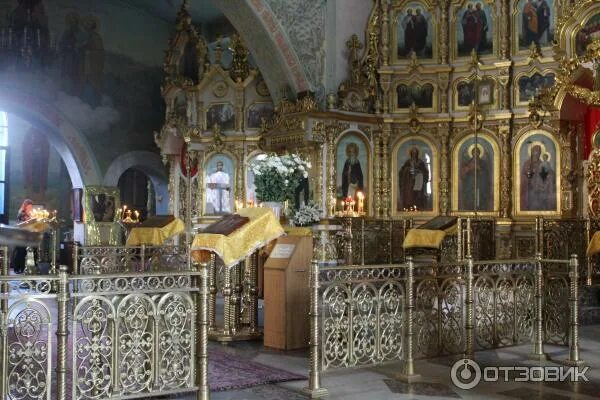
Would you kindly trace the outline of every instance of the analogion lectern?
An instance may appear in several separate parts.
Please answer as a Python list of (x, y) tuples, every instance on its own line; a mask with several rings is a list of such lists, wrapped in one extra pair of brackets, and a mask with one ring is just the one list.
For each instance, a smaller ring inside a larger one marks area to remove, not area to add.
[[(237, 214), (224, 217), (216, 223), (210, 226), (203, 232), (196, 235), (192, 244), (192, 258), (197, 262), (209, 262), (209, 301), (208, 308), (209, 338), (221, 342), (257, 339), (263, 336), (258, 327), (258, 289), (257, 256), (260, 249), (284, 234), (284, 230), (271, 210), (267, 208), (246, 208), (239, 210)], [(216, 300), (218, 292), (222, 293), (224, 302), (223, 325), (217, 327), (216, 308)]]

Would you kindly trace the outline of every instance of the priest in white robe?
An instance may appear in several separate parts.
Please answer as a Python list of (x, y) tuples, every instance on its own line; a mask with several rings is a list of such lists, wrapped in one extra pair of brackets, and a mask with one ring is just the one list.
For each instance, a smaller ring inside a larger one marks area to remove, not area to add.
[(208, 176), (207, 183), (206, 197), (207, 211), (208, 214), (218, 214), (229, 213), (231, 212), (230, 191), (230, 178), (229, 174), (223, 171), (223, 161), (218, 161), (216, 165), (216, 171)]

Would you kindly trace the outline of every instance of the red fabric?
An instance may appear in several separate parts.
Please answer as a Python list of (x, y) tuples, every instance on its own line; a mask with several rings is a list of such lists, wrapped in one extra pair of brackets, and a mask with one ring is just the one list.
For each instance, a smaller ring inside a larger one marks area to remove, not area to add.
[(593, 135), (597, 128), (600, 121), (600, 108), (596, 107), (588, 107), (585, 118), (585, 131), (584, 150), (583, 148), (584, 155), (584, 159), (587, 159), (593, 147), (592, 141), (593, 139)]

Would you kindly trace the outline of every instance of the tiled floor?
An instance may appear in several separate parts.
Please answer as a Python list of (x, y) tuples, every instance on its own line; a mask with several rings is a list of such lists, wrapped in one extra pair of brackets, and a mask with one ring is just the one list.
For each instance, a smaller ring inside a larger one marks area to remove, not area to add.
[[(453, 385), (450, 376), (450, 368), (456, 358), (443, 358), (416, 361), (416, 371), (422, 376), (419, 382), (409, 384), (399, 381), (397, 375), (401, 366), (394, 364), (370, 368), (333, 371), (323, 374), (322, 385), (329, 390), (329, 399), (360, 400), (397, 399), (427, 399), (431, 400), (454, 399), (516, 399), (531, 400), (542, 399), (546, 400), (589, 399), (600, 398), (600, 325), (581, 327), (581, 356), (590, 367), (586, 375), (591, 381), (575, 384), (565, 383), (521, 383), (517, 382), (483, 383), (470, 390), (462, 390)], [(229, 344), (225, 350), (237, 353), (255, 361), (301, 374), (307, 374), (308, 359), (306, 351), (280, 352), (264, 348), (257, 342)], [(307, 385), (307, 381), (294, 381), (239, 390), (212, 393), (211, 398), (215, 400), (240, 400), (279, 399), (286, 400), (307, 399), (301, 390)], [(509, 366), (538, 365), (526, 358), (531, 349), (530, 344), (494, 351), (478, 352), (475, 357), (483, 367), (496, 365)], [(546, 351), (551, 359), (561, 360), (567, 358), (568, 352), (565, 347), (546, 346)], [(548, 360), (545, 365), (558, 365)], [(185, 397), (190, 400), (194, 397)]]

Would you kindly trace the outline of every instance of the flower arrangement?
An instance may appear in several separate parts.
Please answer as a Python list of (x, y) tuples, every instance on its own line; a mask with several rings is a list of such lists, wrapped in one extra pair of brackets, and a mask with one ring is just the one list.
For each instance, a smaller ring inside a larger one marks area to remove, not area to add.
[(322, 211), (319, 206), (313, 203), (309, 203), (301, 206), (298, 210), (291, 210), (289, 218), (289, 222), (290, 226), (307, 226), (320, 221)]
[(282, 155), (271, 154), (257, 157), (257, 161), (252, 164), (251, 168), (254, 175), (255, 192), (258, 200), (265, 202), (282, 202), (293, 198), (294, 192), (302, 179), (308, 177), (308, 171), (311, 167), (310, 163), (304, 160), (296, 154), (288, 154)]

